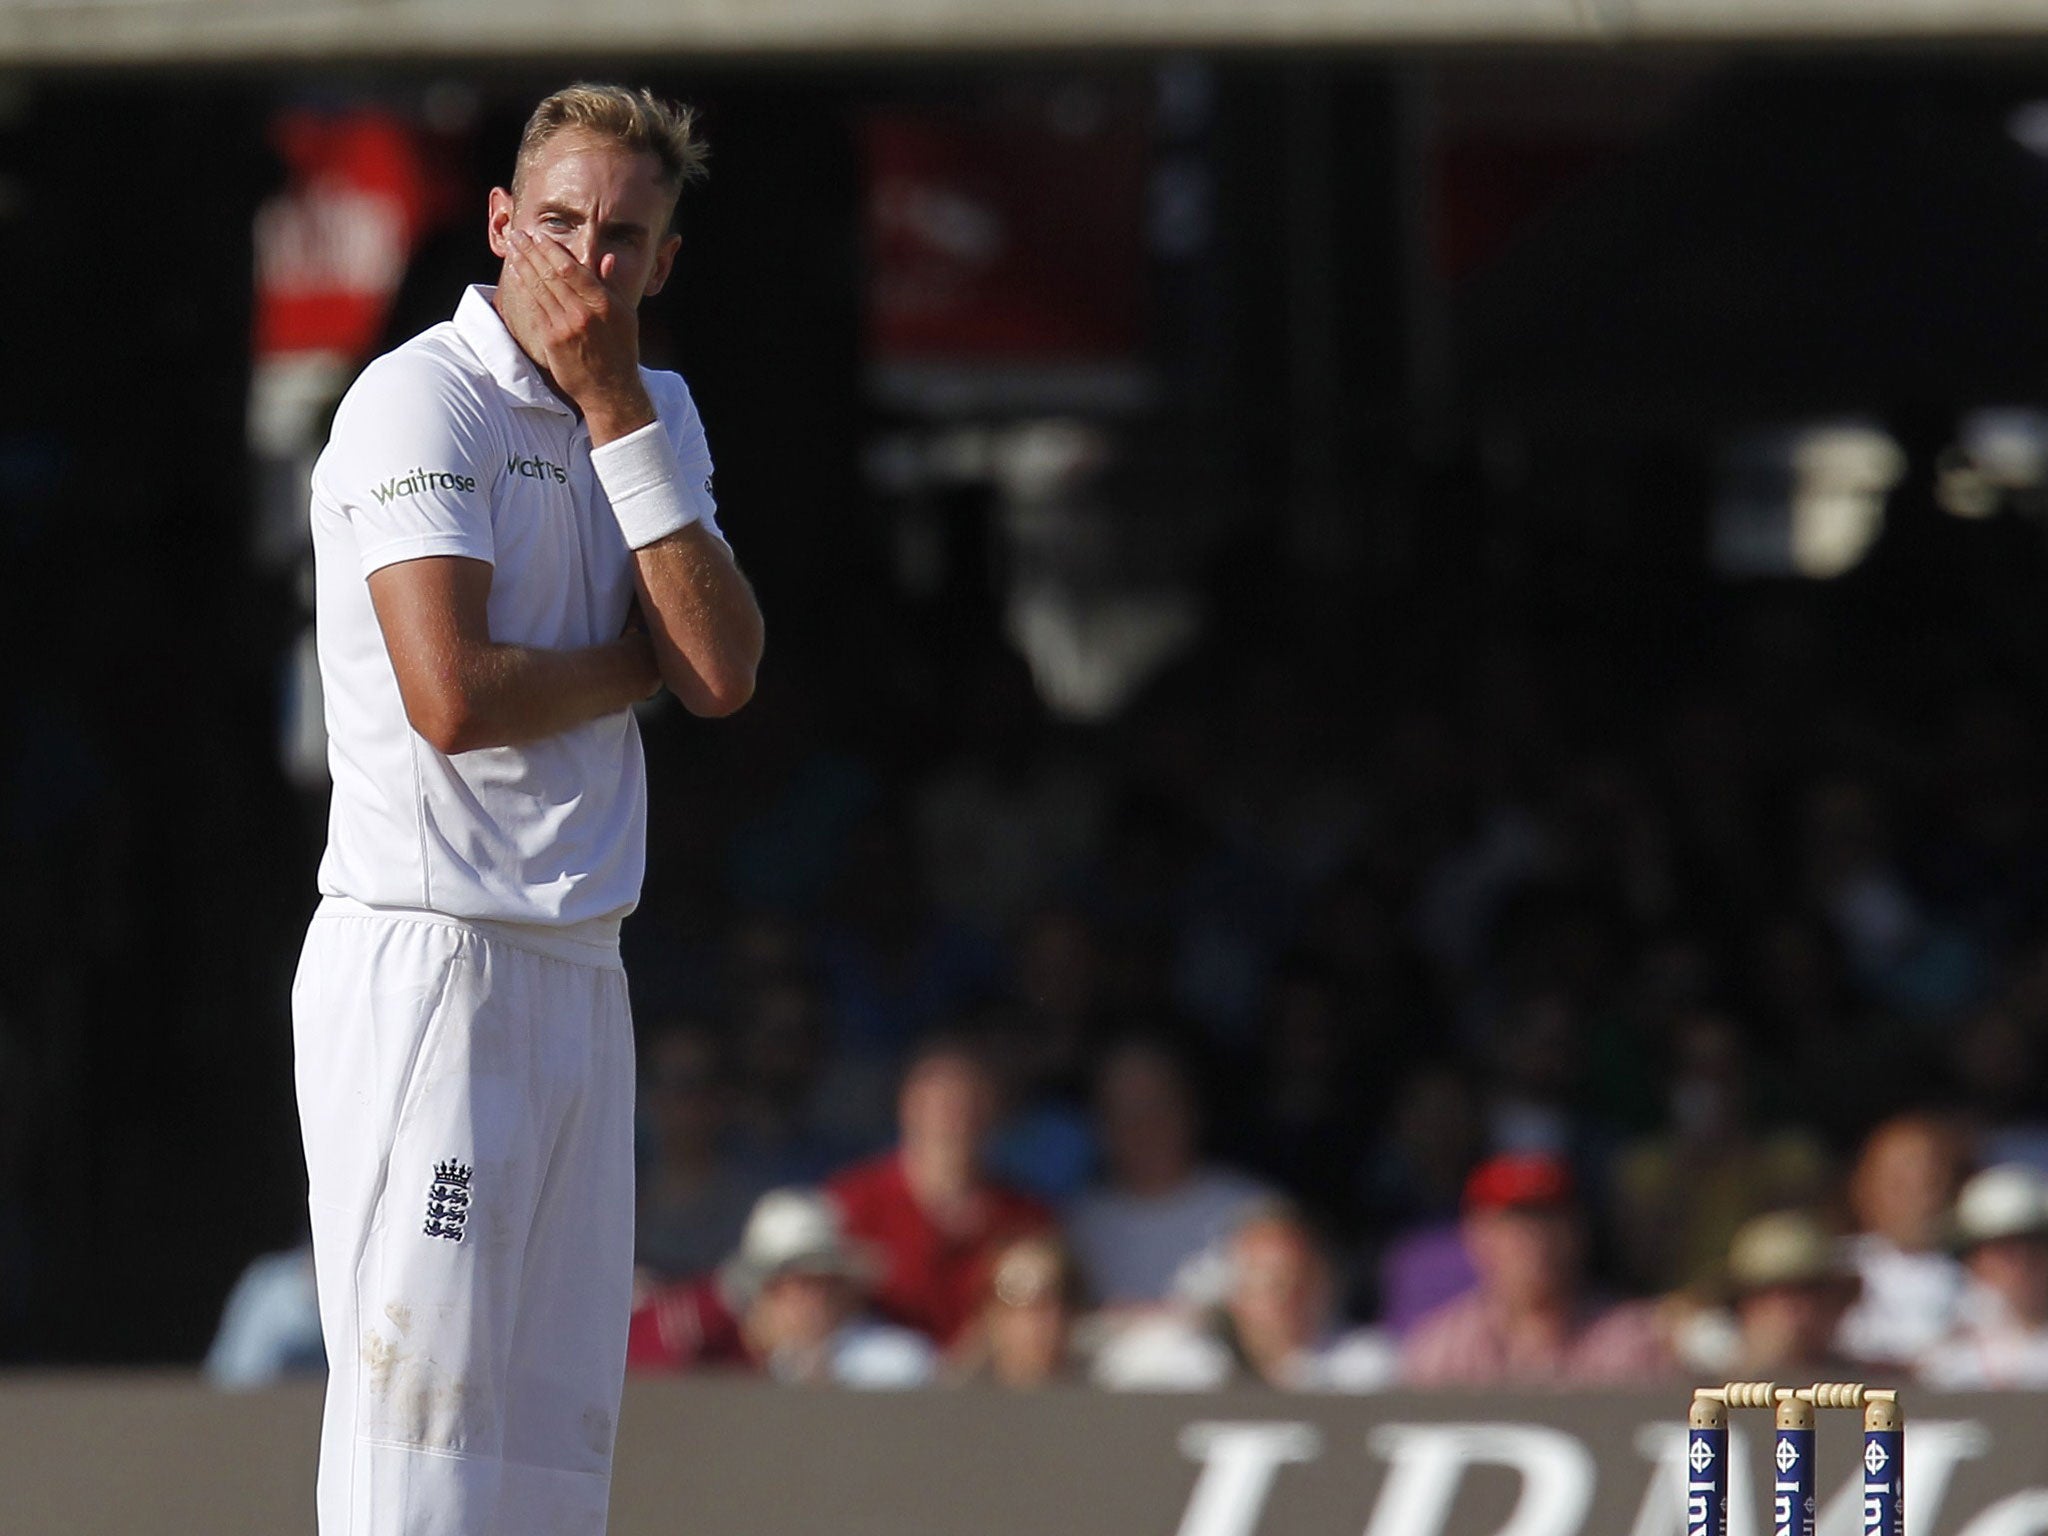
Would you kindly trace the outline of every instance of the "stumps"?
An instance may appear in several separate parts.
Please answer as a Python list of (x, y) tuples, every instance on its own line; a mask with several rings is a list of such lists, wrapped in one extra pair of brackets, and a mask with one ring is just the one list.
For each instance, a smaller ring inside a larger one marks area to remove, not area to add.
[(1814, 1536), (1816, 1519), (1815, 1465), (1817, 1409), (1862, 1409), (1865, 1429), (1862, 1468), (1863, 1536), (1904, 1536), (1904, 1419), (1896, 1391), (1852, 1383), (1817, 1383), (1805, 1388), (1782, 1388), (1771, 1382), (1735, 1382), (1695, 1390), (1688, 1418), (1686, 1536), (1727, 1536), (1729, 1410), (1772, 1407), (1774, 1415), (1772, 1530), (1775, 1536)]
[(1815, 1536), (1816, 1504), (1815, 1444), (1816, 1407), (1811, 1399), (1789, 1390), (1781, 1395), (1775, 1407), (1776, 1436), (1773, 1451), (1773, 1536)]
[(1863, 1503), (1863, 1536), (1904, 1536), (1904, 1419), (1894, 1393), (1871, 1393), (1864, 1404)]
[(1686, 1536), (1727, 1536), (1728, 1459), (1728, 1404), (1717, 1394), (1702, 1390), (1694, 1396), (1688, 1420)]

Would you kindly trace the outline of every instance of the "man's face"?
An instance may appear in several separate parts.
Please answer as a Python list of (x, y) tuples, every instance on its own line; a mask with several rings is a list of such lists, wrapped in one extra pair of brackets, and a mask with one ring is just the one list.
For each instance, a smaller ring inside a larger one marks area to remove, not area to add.
[(768, 1354), (785, 1351), (799, 1353), (822, 1349), (858, 1309), (858, 1294), (848, 1281), (837, 1275), (796, 1270), (773, 1276), (764, 1284), (751, 1309), (748, 1322), (756, 1347)]
[(1187, 1176), (1194, 1163), (1195, 1126), (1186, 1089), (1173, 1069), (1145, 1050), (1134, 1050), (1113, 1059), (1103, 1072), (1097, 1098), (1099, 1132), (1111, 1171), (1118, 1182), (1140, 1188), (1176, 1183)]
[(1743, 1341), (1745, 1365), (1761, 1369), (1826, 1368), (1834, 1335), (1855, 1294), (1853, 1287), (1835, 1281), (1759, 1288), (1738, 1300), (1736, 1311)]
[(960, 1157), (972, 1159), (993, 1127), (995, 1116), (994, 1090), (985, 1071), (969, 1058), (938, 1054), (919, 1064), (905, 1083), (899, 1100), (899, 1117), (904, 1141), (930, 1147), (941, 1145)]
[(1880, 1233), (1907, 1251), (1920, 1251), (1934, 1243), (1941, 1219), (1954, 1199), (1961, 1172), (1953, 1146), (1934, 1125), (1904, 1121), (1879, 1130), (1863, 1153), (1853, 1182), (1852, 1203), (1865, 1230)]
[(654, 156), (578, 130), (564, 130), (545, 143), (524, 168), (516, 193), (500, 187), (490, 193), (488, 233), (493, 253), (508, 257), (507, 233), (513, 229), (556, 242), (599, 277), (617, 298), (633, 306), (664, 286), (681, 240), (666, 231), (676, 197), (659, 180), (659, 163)]
[(1262, 1221), (1240, 1231), (1232, 1243), (1234, 1282), (1227, 1305), (1241, 1336), (1275, 1352), (1298, 1350), (1313, 1344), (1325, 1325), (1330, 1302), (1327, 1270), (1307, 1234), (1292, 1222)]

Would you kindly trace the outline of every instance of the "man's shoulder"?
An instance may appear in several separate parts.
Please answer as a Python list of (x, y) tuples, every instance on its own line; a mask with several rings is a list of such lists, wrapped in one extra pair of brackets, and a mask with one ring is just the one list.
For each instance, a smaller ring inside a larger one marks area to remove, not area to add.
[(694, 410), (694, 400), (688, 385), (680, 374), (672, 370), (651, 368), (643, 365), (640, 369), (643, 384), (659, 410), (665, 414), (672, 408)]
[(1588, 1384), (1619, 1384), (1638, 1379), (1657, 1377), (1674, 1367), (1670, 1320), (1656, 1301), (1632, 1299), (1613, 1302), (1596, 1310), (1576, 1342), (1570, 1369), (1575, 1378)]
[(640, 370), (643, 382), (660, 418), (672, 436), (685, 443), (702, 435), (702, 423), (698, 408), (688, 384), (680, 374), (669, 370), (650, 369), (643, 366)]
[(856, 1162), (837, 1171), (826, 1182), (826, 1190), (850, 1218), (859, 1209), (906, 1198), (908, 1191), (897, 1153), (887, 1152)]
[(1399, 1344), (1399, 1376), (1411, 1386), (1432, 1386), (1486, 1379), (1499, 1369), (1502, 1350), (1484, 1301), (1474, 1292), (1443, 1302), (1418, 1320)]
[(1662, 1333), (1664, 1314), (1657, 1301), (1638, 1298), (1596, 1300), (1588, 1309), (1584, 1335), (1590, 1339), (1632, 1338), (1658, 1335)]
[(1009, 1231), (1032, 1231), (1048, 1228), (1056, 1224), (1056, 1216), (1050, 1205), (1024, 1190), (997, 1180), (991, 1180), (987, 1186), (994, 1216), (994, 1225)]
[(1405, 1337), (1410, 1346), (1490, 1330), (1490, 1315), (1482, 1294), (1475, 1288), (1440, 1303), (1419, 1317)]
[(371, 360), (357, 377), (344, 402), (372, 393), (399, 391), (409, 395), (428, 394), (483, 401), (502, 391), (489, 371), (463, 339), (453, 322), (444, 321)]
[(1175, 1203), (1205, 1220), (1229, 1221), (1247, 1209), (1274, 1198), (1272, 1187), (1228, 1165), (1204, 1164), (1189, 1179), (1175, 1197)]

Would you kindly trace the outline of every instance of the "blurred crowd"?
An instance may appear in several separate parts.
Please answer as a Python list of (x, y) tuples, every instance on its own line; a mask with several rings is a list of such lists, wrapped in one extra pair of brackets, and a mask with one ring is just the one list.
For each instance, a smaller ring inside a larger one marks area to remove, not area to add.
[[(1860, 670), (1813, 665), (1816, 631), (1770, 611), (1722, 630), (1709, 659), (1656, 683), (1564, 647), (1486, 643), (1394, 690), (1295, 637), (1182, 665), (1120, 720), (1084, 729), (1047, 721), (1017, 668), (977, 653), (926, 683), (955, 704), (942, 729), (890, 734), (929, 703), (910, 682), (858, 715), (833, 713), (830, 675), (769, 690), (725, 737), (650, 734), (662, 801), (648, 902), (627, 928), (642, 1052), (640, 1295), (630, 1335), (633, 1366), (885, 1387), (967, 1380), (1183, 1390), (1240, 1381), (1311, 1390), (1852, 1376), (1959, 1387), (2048, 1387), (2048, 758), (2021, 687), (1980, 679), (1910, 696), (1878, 656)], [(235, 1325), (306, 1282), (282, 1255), (244, 1281), (215, 1355), (220, 1379), (247, 1379)]]

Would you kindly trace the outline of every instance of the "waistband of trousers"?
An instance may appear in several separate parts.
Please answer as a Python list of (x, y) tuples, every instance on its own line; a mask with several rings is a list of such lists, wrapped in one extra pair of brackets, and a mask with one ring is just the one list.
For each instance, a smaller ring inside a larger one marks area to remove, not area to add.
[(419, 922), (472, 932), (488, 940), (570, 963), (606, 969), (622, 969), (619, 938), (623, 920), (618, 917), (601, 917), (559, 926), (462, 917), (420, 908), (372, 906), (344, 896), (324, 895), (314, 915), (315, 920), (338, 918), (374, 918), (405, 922)]

